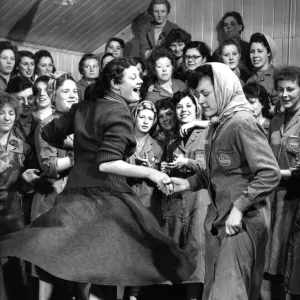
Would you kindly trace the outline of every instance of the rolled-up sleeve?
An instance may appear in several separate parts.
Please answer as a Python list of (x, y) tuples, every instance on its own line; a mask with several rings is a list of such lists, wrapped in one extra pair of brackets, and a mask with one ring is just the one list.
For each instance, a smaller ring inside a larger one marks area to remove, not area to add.
[(252, 173), (254, 177), (238, 199), (234, 202), (234, 206), (243, 212), (252, 206), (259, 203), (267, 197), (279, 183), (281, 176), (279, 167), (262, 129), (259, 128), (255, 121), (249, 118), (244, 120), (235, 130), (236, 142), (239, 152), (244, 154)]
[(200, 170), (202, 171), (198, 172), (192, 176), (187, 178), (188, 182), (189, 182), (191, 191), (197, 191), (203, 189), (207, 189), (208, 187), (208, 178), (206, 170)]

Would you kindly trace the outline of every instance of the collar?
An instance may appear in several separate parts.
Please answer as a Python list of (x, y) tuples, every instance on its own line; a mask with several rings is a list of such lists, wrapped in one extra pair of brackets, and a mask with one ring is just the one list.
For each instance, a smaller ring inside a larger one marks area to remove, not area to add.
[(85, 87), (87, 87), (91, 84), (84, 78), (83, 78), (77, 82), (79, 84)]
[(7, 87), (8, 82), (7, 79), (0, 74), (0, 78), (4, 83)]
[(11, 133), (9, 133), (8, 141), (7, 146), (7, 147), (6, 151), (2, 145), (0, 145), (0, 149), (4, 150), (6, 152), (23, 152), (23, 143), (16, 137)]

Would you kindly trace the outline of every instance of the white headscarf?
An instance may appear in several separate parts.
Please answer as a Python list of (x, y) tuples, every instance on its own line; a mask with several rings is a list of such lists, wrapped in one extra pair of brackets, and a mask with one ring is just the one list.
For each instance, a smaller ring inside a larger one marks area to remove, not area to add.
[(214, 88), (217, 106), (218, 107), (217, 116), (220, 122), (226, 121), (226, 118), (234, 112), (241, 111), (248, 111), (253, 113), (253, 109), (247, 100), (245, 96), (239, 79), (230, 68), (226, 65), (222, 63), (208, 63), (212, 66), (214, 81)]

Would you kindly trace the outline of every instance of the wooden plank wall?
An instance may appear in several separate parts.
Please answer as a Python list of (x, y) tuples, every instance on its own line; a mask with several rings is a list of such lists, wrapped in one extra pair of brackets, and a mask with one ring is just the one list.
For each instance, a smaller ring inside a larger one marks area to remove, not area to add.
[[(234, 10), (240, 12), (244, 20), (245, 28), (243, 35), (244, 40), (249, 40), (252, 33), (257, 32), (262, 32), (273, 37), (277, 47), (275, 65), (290, 64), (300, 65), (300, 0), (169, 0), (172, 6), (171, 11), (169, 16), (169, 20), (178, 24), (178, 25), (192, 34), (193, 40), (200, 40), (205, 42), (214, 50), (218, 44), (218, 38), (217, 25), (224, 13)], [(132, 41), (136, 40), (135, 36), (136, 24), (127, 27), (117, 35), (132, 45)], [(138, 55), (138, 47), (135, 42), (134, 47), (130, 46), (125, 53), (128, 55)], [(104, 50), (100, 46), (97, 50)]]

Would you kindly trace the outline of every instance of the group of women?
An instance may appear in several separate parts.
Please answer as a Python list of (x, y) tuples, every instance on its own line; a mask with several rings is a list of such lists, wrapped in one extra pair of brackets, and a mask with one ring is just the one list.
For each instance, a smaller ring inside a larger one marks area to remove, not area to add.
[[(1, 184), (0, 215), (0, 300), (25, 299), (26, 273), (39, 279), (38, 300), (57, 299), (150, 299), (298, 299), (300, 295), (298, 280), (300, 275), (299, 256), (300, 193), (297, 183), (299, 179), (300, 123), (300, 67), (290, 66), (275, 69), (272, 63), (275, 56), (275, 44), (271, 38), (261, 33), (253, 33), (248, 44), (240, 38), (244, 25), (239, 12), (227, 12), (221, 20), (226, 38), (212, 55), (205, 42), (191, 40), (191, 35), (167, 20), (171, 7), (167, 0), (152, 0), (148, 12), (154, 19), (140, 29), (141, 58), (123, 58), (124, 41), (118, 38), (109, 39), (101, 61), (95, 54), (85, 54), (78, 65), (82, 79), (76, 83), (71, 74), (56, 72), (51, 54), (44, 49), (37, 52), (19, 51), (9, 42), (0, 42), (0, 180)], [(26, 199), (30, 199), (30, 208), (26, 211)]]

